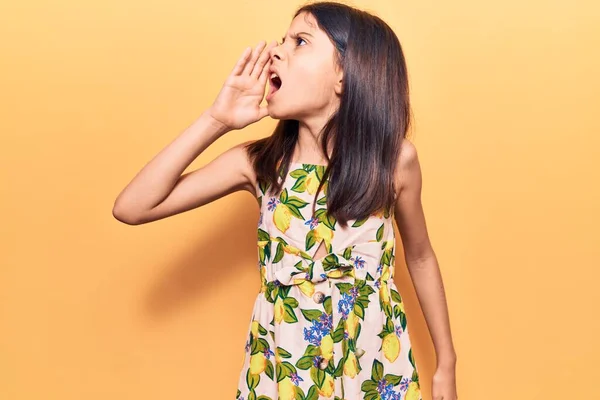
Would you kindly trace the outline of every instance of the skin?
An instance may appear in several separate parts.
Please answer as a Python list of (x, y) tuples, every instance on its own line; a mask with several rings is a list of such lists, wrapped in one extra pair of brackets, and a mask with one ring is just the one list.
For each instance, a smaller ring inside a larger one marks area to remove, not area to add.
[[(199, 169), (183, 174), (184, 170), (213, 142), (229, 132), (241, 129), (269, 115), (274, 118), (293, 118), (299, 121), (299, 140), (293, 157), (295, 161), (318, 164), (326, 160), (320, 152), (318, 133), (338, 105), (343, 73), (336, 65), (334, 47), (325, 33), (318, 28), (312, 15), (301, 14), (293, 20), (283, 44), (260, 42), (254, 49), (246, 48), (231, 72), (214, 102), (186, 129), (146, 164), (116, 198), (112, 211), (115, 218), (128, 225), (139, 225), (175, 215), (202, 206), (234, 192), (244, 190), (255, 196), (256, 178), (251, 164), (243, 147), (248, 141), (233, 146)], [(415, 146), (405, 138), (396, 170), (397, 199), (395, 206), (395, 218), (404, 248), (406, 263), (436, 350), (437, 368), (432, 380), (432, 399), (437, 400), (457, 400), (455, 373), (456, 355), (452, 342), (444, 288), (437, 260), (428, 235), (421, 199), (422, 178), (420, 164)], [(279, 71), (283, 83), (282, 88), (266, 107), (261, 105), (268, 81), (269, 69), (272, 65)], [(322, 256), (324, 250), (320, 247), (314, 257)]]
[(296, 158), (314, 164), (325, 163), (325, 158), (319, 154), (318, 138), (319, 132), (334, 112), (339, 108), (343, 74), (335, 59), (335, 47), (325, 32), (318, 28), (316, 21), (311, 14), (301, 14), (294, 18), (282, 43), (270, 50), (272, 64), (282, 81), (282, 89), (269, 101), (267, 109), (271, 117), (278, 119), (295, 119), (299, 121), (299, 140)]

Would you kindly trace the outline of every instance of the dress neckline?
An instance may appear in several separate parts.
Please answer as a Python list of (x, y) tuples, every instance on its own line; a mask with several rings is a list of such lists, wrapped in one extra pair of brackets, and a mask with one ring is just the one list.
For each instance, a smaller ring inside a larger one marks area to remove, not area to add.
[(290, 165), (301, 165), (318, 166), (326, 167), (329, 165), (327, 164), (319, 164), (309, 163), (305, 162), (291, 161)]

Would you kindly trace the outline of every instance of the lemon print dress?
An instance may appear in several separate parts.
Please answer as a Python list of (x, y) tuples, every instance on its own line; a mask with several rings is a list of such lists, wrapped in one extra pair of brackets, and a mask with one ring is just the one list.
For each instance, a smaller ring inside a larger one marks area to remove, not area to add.
[[(361, 220), (350, 220), (346, 229), (325, 213), (328, 182), (316, 193), (327, 166), (292, 162), (280, 193), (274, 194), (260, 184), (256, 187), (260, 213), (258, 228), (258, 268), (260, 272), (261, 287), (255, 302), (248, 330), (236, 400), (353, 400), (358, 399), (422, 400), (419, 377), (412, 350), (402, 298), (394, 283), (395, 239), (392, 214), (382, 211)], [(321, 243), (325, 249), (324, 256), (315, 257)], [(312, 216), (312, 203), (317, 195), (316, 213)]]

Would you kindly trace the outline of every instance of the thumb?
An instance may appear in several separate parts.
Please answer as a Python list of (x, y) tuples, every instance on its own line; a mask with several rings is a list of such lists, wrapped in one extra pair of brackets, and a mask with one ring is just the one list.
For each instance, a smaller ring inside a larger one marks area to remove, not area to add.
[(260, 120), (269, 115), (269, 113), (267, 107), (268, 106), (261, 106), (263, 107), (259, 107), (258, 116), (258, 120)]

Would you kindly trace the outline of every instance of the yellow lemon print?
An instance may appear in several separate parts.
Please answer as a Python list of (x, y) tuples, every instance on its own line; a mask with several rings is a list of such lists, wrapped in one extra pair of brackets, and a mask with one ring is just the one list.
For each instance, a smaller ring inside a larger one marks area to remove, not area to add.
[(381, 279), (386, 281), (389, 280), (390, 276), (390, 266), (388, 265), (384, 265), (382, 270)]
[(283, 321), (284, 313), (284, 305), (282, 300), (281, 297), (277, 297), (277, 298), (274, 305), (274, 314), (275, 322), (280, 323)]
[(289, 229), (292, 216), (290, 209), (283, 203), (278, 203), (273, 213), (273, 221), (278, 230), (284, 233)]
[(250, 373), (256, 375), (258, 375), (265, 371), (266, 366), (267, 364), (267, 360), (265, 356), (262, 352), (258, 352), (260, 353), (255, 354), (250, 357)]
[(305, 179), (306, 191), (310, 194), (315, 194), (319, 185), (320, 182), (316, 174), (316, 170), (313, 170), (307, 174)]
[(302, 252), (301, 251), (300, 249), (290, 245), (284, 245), (283, 247), (283, 251), (288, 254), (298, 255)]
[(356, 357), (354, 353), (353, 352), (349, 352), (348, 356), (344, 364), (343, 371), (343, 373), (351, 378), (355, 378), (358, 372), (358, 365)]
[(324, 240), (326, 244), (327, 243), (330, 243), (333, 237), (333, 231), (328, 227), (322, 223), (319, 223), (315, 229), (314, 230), (314, 237), (316, 241)]
[(421, 397), (420, 386), (419, 388), (418, 382), (413, 381), (409, 383), (407, 391), (404, 399), (407, 400), (419, 400)]
[(330, 374), (326, 374), (325, 379), (321, 388), (317, 387), (318, 394), (327, 398), (331, 397), (334, 391), (334, 382), (333, 378)]
[(386, 282), (382, 281), (381, 284), (379, 291), (380, 295), (380, 298), (383, 304), (388, 304), (390, 301), (389, 290), (388, 286)]
[(329, 334), (328, 334), (322, 338), (320, 346), (321, 352), (321, 354), (324, 359), (331, 360), (331, 359), (333, 355), (333, 340), (331, 335)]
[(399, 303), (398, 304), (399, 308), (402, 312), (403, 313), (405, 312), (404, 308), (404, 304), (403, 301)]
[(259, 322), (255, 320), (253, 320), (251, 326), (251, 332), (253, 337), (256, 338), (258, 337), (259, 332)]
[(260, 278), (262, 282), (266, 281), (266, 275), (267, 271), (266, 270), (266, 265), (265, 267), (264, 265), (260, 267)]
[(360, 322), (358, 317), (352, 310), (351, 313), (350, 311), (346, 320), (346, 329), (348, 332), (349, 338), (355, 338), (359, 322)]
[(393, 331), (393, 333), (388, 334), (383, 338), (382, 347), (384, 355), (390, 362), (394, 362), (397, 358), (401, 350), (400, 345), (400, 341), (397, 335)]
[(312, 297), (315, 291), (314, 283), (310, 281), (306, 280), (303, 281), (303, 282), (297, 285), (303, 294), (307, 296), (308, 297)]
[(296, 396), (296, 385), (291, 381), (290, 377), (286, 377), (278, 383), (278, 394), (280, 400), (294, 400)]

